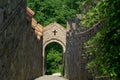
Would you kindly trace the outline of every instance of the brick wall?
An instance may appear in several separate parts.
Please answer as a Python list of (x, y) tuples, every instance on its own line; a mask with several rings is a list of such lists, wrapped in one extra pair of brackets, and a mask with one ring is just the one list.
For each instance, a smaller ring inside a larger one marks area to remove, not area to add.
[(42, 75), (41, 65), (42, 63), (42, 50), (41, 48), (42, 40), (39, 40), (37, 39), (31, 24), (32, 17), (29, 18), (29, 20), (25, 18), (29, 16), (26, 13), (26, 0), (0, 0), (0, 80), (32, 80), (37, 77), (41, 75)]

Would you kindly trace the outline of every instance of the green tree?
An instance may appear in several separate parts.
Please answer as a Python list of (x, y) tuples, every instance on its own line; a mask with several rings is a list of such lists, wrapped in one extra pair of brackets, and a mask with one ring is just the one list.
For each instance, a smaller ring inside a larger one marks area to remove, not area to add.
[[(91, 1), (87, 0), (84, 2), (84, 6), (88, 5), (87, 6), (84, 10), (85, 10), (83, 15), (83, 19), (82, 24), (88, 27), (92, 26), (96, 24), (101, 23), (102, 25), (102, 29), (101, 31), (97, 33), (97, 35), (86, 43), (86, 47), (87, 51), (86, 50), (87, 55), (93, 57), (91, 56), (96, 55), (96, 57), (91, 59), (87, 66), (91, 73), (92, 73), (97, 76), (101, 76), (105, 75), (110, 76), (115, 80), (119, 80), (120, 79), (119, 74), (120, 76), (120, 70), (119, 72), (120, 66), (120, 61), (119, 63), (120, 53), (120, 22), (120, 18), (118, 17), (120, 13), (120, 0), (93, 0)], [(96, 69), (98, 70), (95, 70)]]
[[(66, 27), (66, 20), (72, 17), (75, 17), (77, 13), (80, 13), (81, 11), (81, 2), (78, 0), (69, 0), (71, 1), (67, 0), (26, 0), (28, 1), (28, 5), (35, 13), (34, 17), (37, 21), (39, 23), (44, 26), (45, 26), (51, 23), (52, 22), (56, 22), (60, 24), (65, 27)], [(48, 63), (46, 64), (50, 67), (47, 68), (51, 68), (46, 72), (51, 73), (52, 73), (55, 71), (53, 70), (57, 71), (56, 68), (57, 69), (61, 70), (58, 68), (58, 64), (57, 63), (60, 61), (61, 57), (61, 51), (59, 49), (61, 49), (60, 47), (56, 45), (53, 46), (53, 44), (49, 44), (51, 45), (47, 48), (46, 49), (47, 54), (48, 52), (47, 58), (48, 62), (47, 60)], [(57, 65), (56, 67), (52, 65), (55, 65), (56, 63)], [(57, 50), (55, 49), (56, 48), (57, 48)], [(51, 61), (52, 59), (52, 63)], [(55, 46), (55, 48), (54, 47)]]
[(50, 23), (55, 21), (62, 25), (66, 27), (66, 20), (72, 17), (76, 16), (77, 13), (80, 13), (81, 9), (80, 7), (79, 7), (81, 3), (80, 2), (79, 0), (72, 0), (73, 3), (72, 3), (68, 0), (28, 0), (28, 5), (34, 12), (35, 10), (35, 16), (34, 16), (37, 21), (44, 26), (48, 25)]
[(48, 44), (45, 50), (46, 52), (46, 56), (47, 54), (46, 59), (46, 70), (47, 68), (46, 74), (50, 74), (49, 75), (54, 73), (58, 73), (58, 72), (62, 74), (63, 69), (62, 65), (63, 66), (62, 60), (63, 56), (63, 50), (61, 45), (55, 42)]

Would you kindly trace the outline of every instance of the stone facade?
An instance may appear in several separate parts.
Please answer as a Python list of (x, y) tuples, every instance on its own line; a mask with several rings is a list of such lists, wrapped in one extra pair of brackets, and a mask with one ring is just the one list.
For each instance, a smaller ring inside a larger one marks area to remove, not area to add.
[(66, 29), (62, 26), (59, 24), (55, 22), (53, 23), (52, 23), (47, 26), (43, 29), (43, 46), (47, 46), (45, 45), (49, 44), (50, 41), (54, 40), (58, 41), (61, 45), (66, 46)]
[(79, 23), (80, 23), (80, 19), (78, 18), (74, 18), (76, 19), (72, 19), (68, 20), (67, 30), (66, 45), (66, 54), (65, 59), (66, 59), (65, 61), (66, 73), (67, 71), (66, 75), (67, 73), (66, 77), (70, 80), (93, 80), (93, 78), (87, 71), (85, 65), (86, 67), (87, 59), (83, 58), (82, 54), (86, 53), (85, 52), (84, 45), (84, 43), (93, 37), (101, 28), (100, 24), (97, 25), (92, 27), (92, 28), (87, 29), (83, 27), (81, 27)]
[(84, 43), (93, 37), (101, 28), (99, 24), (89, 29), (80, 26), (80, 19), (78, 18), (68, 20), (67, 30), (65, 29), (57, 23), (52, 23), (43, 29), (41, 25), (37, 23), (37, 21), (33, 18), (34, 13), (31, 9), (26, 6), (26, 0), (0, 0), (0, 80), (32, 80), (37, 77), (43, 75), (44, 75), (45, 70), (45, 66), (44, 62), (45, 58), (45, 48), (48, 44), (52, 42), (56, 42), (62, 45), (64, 53), (63, 57), (65, 73), (65, 77), (66, 77), (70, 80), (93, 80), (93, 78), (87, 71), (85, 67), (87, 62), (87, 60), (83, 58), (82, 54), (85, 54)]
[(42, 62), (42, 42), (41, 35), (42, 33), (40, 32), (42, 28), (41, 27), (41, 26), (36, 23), (37, 26), (33, 26), (34, 21), (32, 20), (33, 13), (31, 10), (26, 8), (26, 0), (0, 0), (0, 80), (32, 80), (37, 77), (41, 75), (42, 75), (42, 66), (41, 68)]
[(56, 42), (60, 44), (63, 48), (63, 57), (66, 51), (66, 29), (62, 26), (59, 24), (55, 22), (48, 25), (49, 26), (44, 27), (43, 32), (43, 44), (42, 42), (43, 46), (43, 75), (45, 72), (45, 57), (46, 59), (45, 55), (46, 56), (45, 52), (45, 48), (49, 43)]

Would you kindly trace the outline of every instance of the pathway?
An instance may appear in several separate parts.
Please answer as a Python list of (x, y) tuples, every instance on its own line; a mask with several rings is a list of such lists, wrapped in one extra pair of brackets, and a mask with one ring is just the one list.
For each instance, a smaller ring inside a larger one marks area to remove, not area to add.
[(34, 79), (37, 80), (68, 80), (62, 77), (59, 76), (61, 75), (55, 75), (57, 74), (53, 75), (47, 75)]

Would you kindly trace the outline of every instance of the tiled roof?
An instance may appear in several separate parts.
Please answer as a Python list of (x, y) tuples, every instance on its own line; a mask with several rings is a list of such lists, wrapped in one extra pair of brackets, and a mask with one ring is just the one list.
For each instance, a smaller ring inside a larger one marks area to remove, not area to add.
[(39, 30), (37, 31), (42, 32), (43, 28), (43, 26), (39, 24), (37, 24), (37, 27), (36, 25), (35, 30)]
[(34, 29), (37, 25), (37, 21), (33, 18), (32, 19), (32, 26)]
[[(34, 30), (36, 36), (38, 40), (40, 40), (42, 35), (43, 26), (37, 23), (37, 21), (33, 18), (32, 18), (35, 13), (29, 8), (27, 6), (27, 10), (28, 18), (27, 19), (31, 21), (31, 23), (32, 27)], [(31, 19), (32, 19), (33, 20), (31, 20)]]
[(42, 32), (43, 28), (43, 26), (37, 23), (37, 22), (33, 17), (32, 19), (32, 26), (34, 29), (39, 31)]
[(42, 25), (36, 23), (38, 22), (33, 18), (32, 19), (32, 28), (34, 29), (35, 33), (36, 36), (38, 40), (40, 40), (42, 35), (43, 27)]
[(66, 28), (65, 28), (56, 22), (52, 22), (54, 23), (51, 23), (45, 27), (44, 26), (44, 31), (47, 30), (51, 29), (54, 25), (55, 26), (62, 29), (66, 30)]
[(40, 40), (41, 39), (43, 27), (39, 24), (37, 24), (37, 26), (33, 29), (35, 29), (35, 33), (38, 40)]
[(28, 6), (27, 8), (27, 14), (32, 17), (35, 13), (34, 14), (34, 10), (33, 12)]

